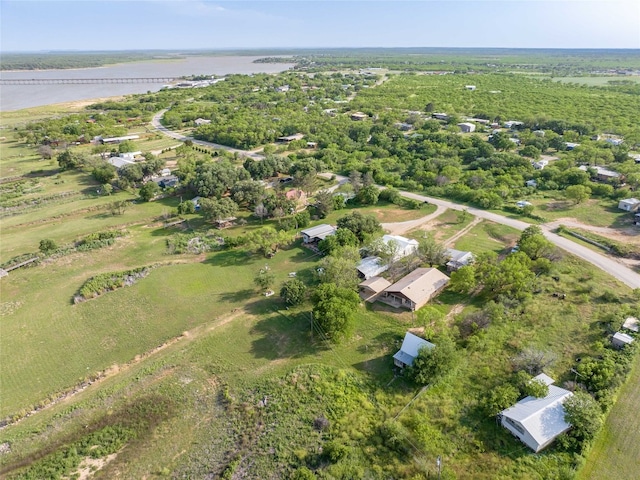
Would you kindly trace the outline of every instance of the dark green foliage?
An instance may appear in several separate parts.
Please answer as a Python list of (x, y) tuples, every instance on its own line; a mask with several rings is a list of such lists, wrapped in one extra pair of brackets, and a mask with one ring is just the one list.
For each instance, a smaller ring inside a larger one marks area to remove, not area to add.
[(334, 207), (333, 193), (332, 193), (327, 190), (321, 190), (315, 194), (315, 206), (317, 214), (319, 218), (324, 218), (333, 211)]
[(152, 267), (141, 267), (120, 272), (113, 272), (100, 274), (93, 277), (86, 281), (79, 289), (79, 297), (76, 297), (76, 301), (81, 301), (96, 297), (106, 292), (134, 284), (138, 279), (146, 277), (150, 272)]
[(361, 188), (356, 196), (356, 201), (362, 205), (373, 205), (377, 204), (379, 195), (379, 190), (376, 186), (372, 185), (368, 185)]
[(181, 201), (178, 206), (177, 209), (178, 214), (182, 215), (195, 213), (195, 205), (193, 202), (189, 201)]
[(92, 175), (96, 181), (102, 184), (106, 184), (111, 182), (117, 176), (117, 169), (112, 165), (106, 164), (99, 166), (95, 167), (92, 172)]
[(215, 199), (202, 198), (200, 201), (200, 212), (207, 221), (216, 223), (215, 222), (232, 217), (237, 213), (238, 207), (236, 203), (228, 197), (225, 197), (221, 199)]
[(338, 228), (344, 228), (353, 232), (360, 242), (365, 242), (367, 238), (381, 231), (381, 227), (374, 215), (364, 215), (357, 211), (355, 211), (348, 215), (337, 219), (337, 224)]
[(352, 290), (338, 287), (334, 284), (330, 283), (322, 283), (315, 291), (312, 297), (314, 306), (313, 310), (314, 322), (318, 326), (321, 336), (326, 338), (331, 341), (335, 342), (349, 335), (353, 327), (354, 315), (356, 309), (360, 303), (360, 299), (357, 293)]
[(528, 396), (532, 396), (538, 398), (542, 398), (547, 396), (549, 392), (548, 386), (543, 382), (539, 380), (532, 380), (525, 385), (523, 393)]
[(79, 154), (73, 153), (69, 150), (65, 150), (57, 155), (57, 161), (62, 171), (70, 170), (78, 168), (84, 165), (86, 160), (83, 156)]
[(155, 196), (159, 194), (160, 190), (161, 190), (157, 183), (152, 181), (148, 181), (140, 188), (139, 193), (141, 199), (146, 202), (152, 200)]
[(506, 383), (493, 388), (488, 393), (483, 402), (483, 407), (487, 415), (491, 417), (496, 415), (505, 409), (515, 404), (520, 395), (519, 390), (513, 385)]
[(414, 361), (410, 369), (410, 374), (414, 381), (424, 385), (436, 382), (448, 374), (455, 365), (457, 356), (455, 343), (449, 336), (442, 336), (436, 341), (434, 341), (435, 347), (431, 348), (424, 347), (420, 349), (418, 356)]
[(588, 446), (602, 426), (603, 422), (602, 410), (596, 401), (588, 394), (577, 390), (573, 395), (564, 402), (565, 420), (571, 424), (572, 428), (566, 435), (575, 442), (575, 448), (579, 451), (584, 450)]
[(48, 255), (58, 249), (58, 247), (56, 243), (51, 239), (42, 239), (39, 244), (39, 248), (40, 252), (41, 252)]
[(305, 301), (306, 292), (306, 288), (305, 284), (301, 281), (297, 279), (292, 279), (285, 282), (282, 286), (280, 293), (281, 298), (289, 305), (296, 305), (300, 304)]
[(359, 240), (352, 231), (345, 228), (338, 228), (335, 234), (327, 237), (323, 240), (319, 242), (318, 247), (325, 255), (330, 255), (340, 248), (346, 246), (350, 246), (355, 247), (359, 246)]

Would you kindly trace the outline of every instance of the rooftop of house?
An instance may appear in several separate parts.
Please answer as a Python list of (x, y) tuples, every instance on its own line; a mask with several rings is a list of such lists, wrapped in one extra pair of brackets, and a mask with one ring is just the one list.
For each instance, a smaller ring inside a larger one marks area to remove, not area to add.
[(438, 270), (434, 268), (418, 268), (404, 277), (400, 280), (389, 287), (384, 291), (392, 293), (398, 293), (403, 295), (414, 303), (419, 303), (426, 298), (430, 297), (431, 295), (449, 282), (449, 277)]

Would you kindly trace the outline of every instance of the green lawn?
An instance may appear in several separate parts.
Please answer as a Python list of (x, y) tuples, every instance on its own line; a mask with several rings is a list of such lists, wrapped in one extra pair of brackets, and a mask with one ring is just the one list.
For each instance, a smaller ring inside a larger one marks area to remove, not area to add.
[(619, 392), (617, 402), (610, 411), (602, 430), (596, 438), (595, 442), (587, 456), (585, 465), (578, 473), (577, 480), (606, 480), (614, 477), (618, 480), (632, 480), (638, 478), (638, 467), (640, 463), (640, 454), (637, 447), (640, 440), (640, 417), (637, 413), (638, 403), (640, 396), (640, 355), (635, 360), (633, 369), (625, 384)]
[(520, 232), (510, 227), (486, 221), (483, 222), (474, 227), (465, 235), (455, 243), (455, 248), (459, 250), (471, 251), (477, 254), (487, 251), (492, 251), (496, 253), (503, 253), (507, 246), (514, 245), (520, 236)]

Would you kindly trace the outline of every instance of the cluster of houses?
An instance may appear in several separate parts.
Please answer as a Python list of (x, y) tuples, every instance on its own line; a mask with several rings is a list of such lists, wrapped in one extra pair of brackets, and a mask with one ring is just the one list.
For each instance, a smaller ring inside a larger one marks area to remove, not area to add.
[[(381, 275), (389, 269), (389, 263), (377, 256), (367, 256), (356, 266), (359, 277), (364, 280), (358, 285), (360, 297), (366, 301), (371, 303), (379, 301), (395, 308), (403, 308), (413, 311), (418, 310), (441, 292), (449, 282), (449, 277), (436, 268), (416, 268), (396, 282), (392, 283)], [(393, 248), (391, 261), (396, 261), (414, 254), (418, 248), (418, 241), (397, 235), (383, 235), (382, 241)], [(301, 231), (304, 244), (312, 246), (337, 232), (335, 227), (326, 223)], [(449, 259), (446, 269), (451, 272), (471, 263), (473, 259), (473, 253), (448, 249)]]

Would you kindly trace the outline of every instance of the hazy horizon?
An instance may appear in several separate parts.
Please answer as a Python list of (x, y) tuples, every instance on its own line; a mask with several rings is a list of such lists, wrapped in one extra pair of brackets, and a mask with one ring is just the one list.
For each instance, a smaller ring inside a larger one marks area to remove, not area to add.
[(0, 0), (0, 47), (3, 52), (24, 53), (87, 51), (304, 49), (357, 48), (483, 48), (554, 49), (640, 49), (640, 2), (627, 0), (540, 0), (398, 1), (378, 0), (362, 1), (340, 0), (327, 1), (159, 0), (128, 1), (124, 0), (50, 0)]

